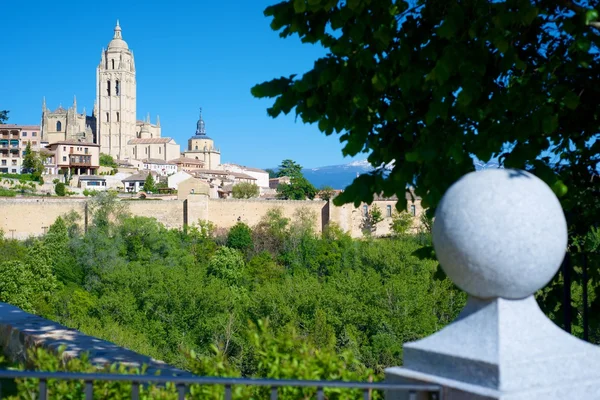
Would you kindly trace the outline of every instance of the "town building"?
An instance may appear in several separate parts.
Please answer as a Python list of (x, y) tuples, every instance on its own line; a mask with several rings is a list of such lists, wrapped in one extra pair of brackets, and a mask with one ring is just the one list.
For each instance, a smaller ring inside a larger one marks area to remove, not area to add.
[(222, 169), (229, 172), (239, 173), (253, 177), (255, 179), (254, 183), (260, 188), (262, 192), (270, 187), (269, 184), (269, 173), (266, 171), (261, 169), (243, 166), (236, 164), (227, 163), (222, 165)]
[(32, 151), (39, 152), (42, 147), (42, 143), (40, 130), (40, 126), (32, 125), (0, 124), (0, 173), (22, 173), (22, 167), (23, 159), (28, 144), (30, 144)]
[(141, 171), (135, 174), (134, 174), (122, 179), (123, 187), (124, 185), (124, 190), (128, 192), (135, 193), (142, 191), (145, 182), (149, 174), (152, 174), (156, 182), (159, 175), (152, 171)]
[(273, 189), (277, 189), (280, 184), (290, 184), (291, 180), (291, 178), (286, 176), (281, 177), (273, 178), (269, 179), (269, 188)]
[(71, 175), (96, 175), (100, 166), (99, 161), (100, 147), (98, 144), (73, 141), (59, 141), (46, 146), (47, 151), (45, 165), (48, 174), (64, 174), (68, 172)]
[(201, 160), (183, 156), (178, 158), (170, 161), (177, 166), (178, 171), (183, 171), (191, 173), (205, 168), (205, 162)]
[(85, 190), (106, 191), (108, 188), (106, 178), (102, 176), (94, 175), (87, 176), (80, 176), (78, 180), (78, 187)]
[(150, 158), (141, 160), (142, 164), (142, 170), (150, 170), (155, 172), (161, 176), (168, 176), (177, 173), (178, 169), (176, 164), (171, 161), (166, 161), (159, 159)]
[(196, 132), (188, 141), (188, 149), (182, 153), (184, 157), (199, 160), (204, 162), (204, 168), (209, 169), (216, 169), (220, 166), (221, 154), (219, 149), (215, 147), (214, 140), (206, 135), (205, 123), (202, 117), (202, 109), (200, 108), (199, 120), (197, 121)]

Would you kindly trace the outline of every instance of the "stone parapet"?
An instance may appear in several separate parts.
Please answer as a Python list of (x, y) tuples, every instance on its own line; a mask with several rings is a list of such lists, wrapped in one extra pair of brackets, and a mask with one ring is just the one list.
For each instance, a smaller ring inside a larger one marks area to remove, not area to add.
[(86, 335), (74, 329), (68, 328), (55, 322), (25, 312), (19, 308), (5, 303), (0, 303), (0, 344), (5, 356), (14, 361), (25, 361), (28, 348), (41, 347), (53, 351), (57, 351), (59, 347), (64, 346), (64, 357), (78, 357), (87, 353), (91, 363), (100, 367), (110, 364), (119, 363), (131, 367), (138, 367), (147, 366), (147, 374), (152, 375), (159, 371), (161, 375), (193, 376), (191, 373), (178, 369), (163, 362), (116, 345), (110, 342)]

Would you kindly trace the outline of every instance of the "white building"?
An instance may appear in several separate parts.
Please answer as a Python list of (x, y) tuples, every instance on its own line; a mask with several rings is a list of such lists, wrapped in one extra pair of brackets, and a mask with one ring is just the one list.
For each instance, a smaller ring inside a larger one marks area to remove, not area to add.
[(168, 176), (177, 173), (178, 166), (175, 163), (159, 159), (150, 158), (141, 160), (142, 164), (142, 168), (140, 169), (153, 171), (162, 176)]
[(225, 164), (222, 164), (222, 170), (226, 171), (248, 175), (255, 179), (255, 182), (252, 182), (259, 186), (261, 193), (269, 189), (269, 175), (267, 171), (261, 169), (242, 166), (236, 164), (229, 163)]
[(182, 170), (183, 171), (176, 172), (175, 174), (168, 176), (167, 180), (168, 188), (178, 190), (178, 187), (180, 183), (185, 181), (193, 177), (192, 175)]

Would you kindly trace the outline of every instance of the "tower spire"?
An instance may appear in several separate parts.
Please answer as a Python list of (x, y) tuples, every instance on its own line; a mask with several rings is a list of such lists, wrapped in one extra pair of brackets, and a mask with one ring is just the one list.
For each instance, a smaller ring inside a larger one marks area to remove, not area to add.
[(116, 25), (114, 29), (114, 34), (113, 39), (122, 39), (121, 29), (118, 18), (116, 24)]
[(73, 106), (74, 111), (76, 114), (77, 110), (77, 104), (76, 95), (74, 95)]
[(200, 107), (199, 110), (199, 119), (197, 123), (196, 135), (206, 135), (205, 129), (205, 125), (204, 121), (202, 117), (202, 107)]
[(158, 114), (157, 115), (156, 122), (156, 126), (159, 127), (160, 127), (160, 118)]
[(46, 103), (45, 96), (43, 96), (42, 109), (44, 112), (46, 109)]

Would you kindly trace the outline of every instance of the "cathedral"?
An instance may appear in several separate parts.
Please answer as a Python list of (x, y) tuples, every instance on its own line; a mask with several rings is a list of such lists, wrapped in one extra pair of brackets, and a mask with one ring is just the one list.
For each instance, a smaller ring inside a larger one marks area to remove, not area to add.
[(161, 127), (158, 115), (155, 124), (151, 123), (149, 114), (144, 121), (137, 120), (136, 111), (136, 73), (134, 56), (127, 43), (123, 40), (121, 28), (117, 20), (113, 37), (107, 48), (102, 50), (100, 63), (96, 71), (96, 96), (92, 116), (87, 116), (84, 107), (82, 115), (78, 113), (76, 98), (71, 108), (66, 109), (60, 106), (52, 112), (47, 108), (45, 98), (43, 99), (41, 131), (42, 141), (53, 143), (59, 141), (74, 141), (100, 144), (100, 152), (122, 160), (147, 158), (151, 157), (168, 161), (179, 156), (179, 147), (173, 139), (161, 136)]

